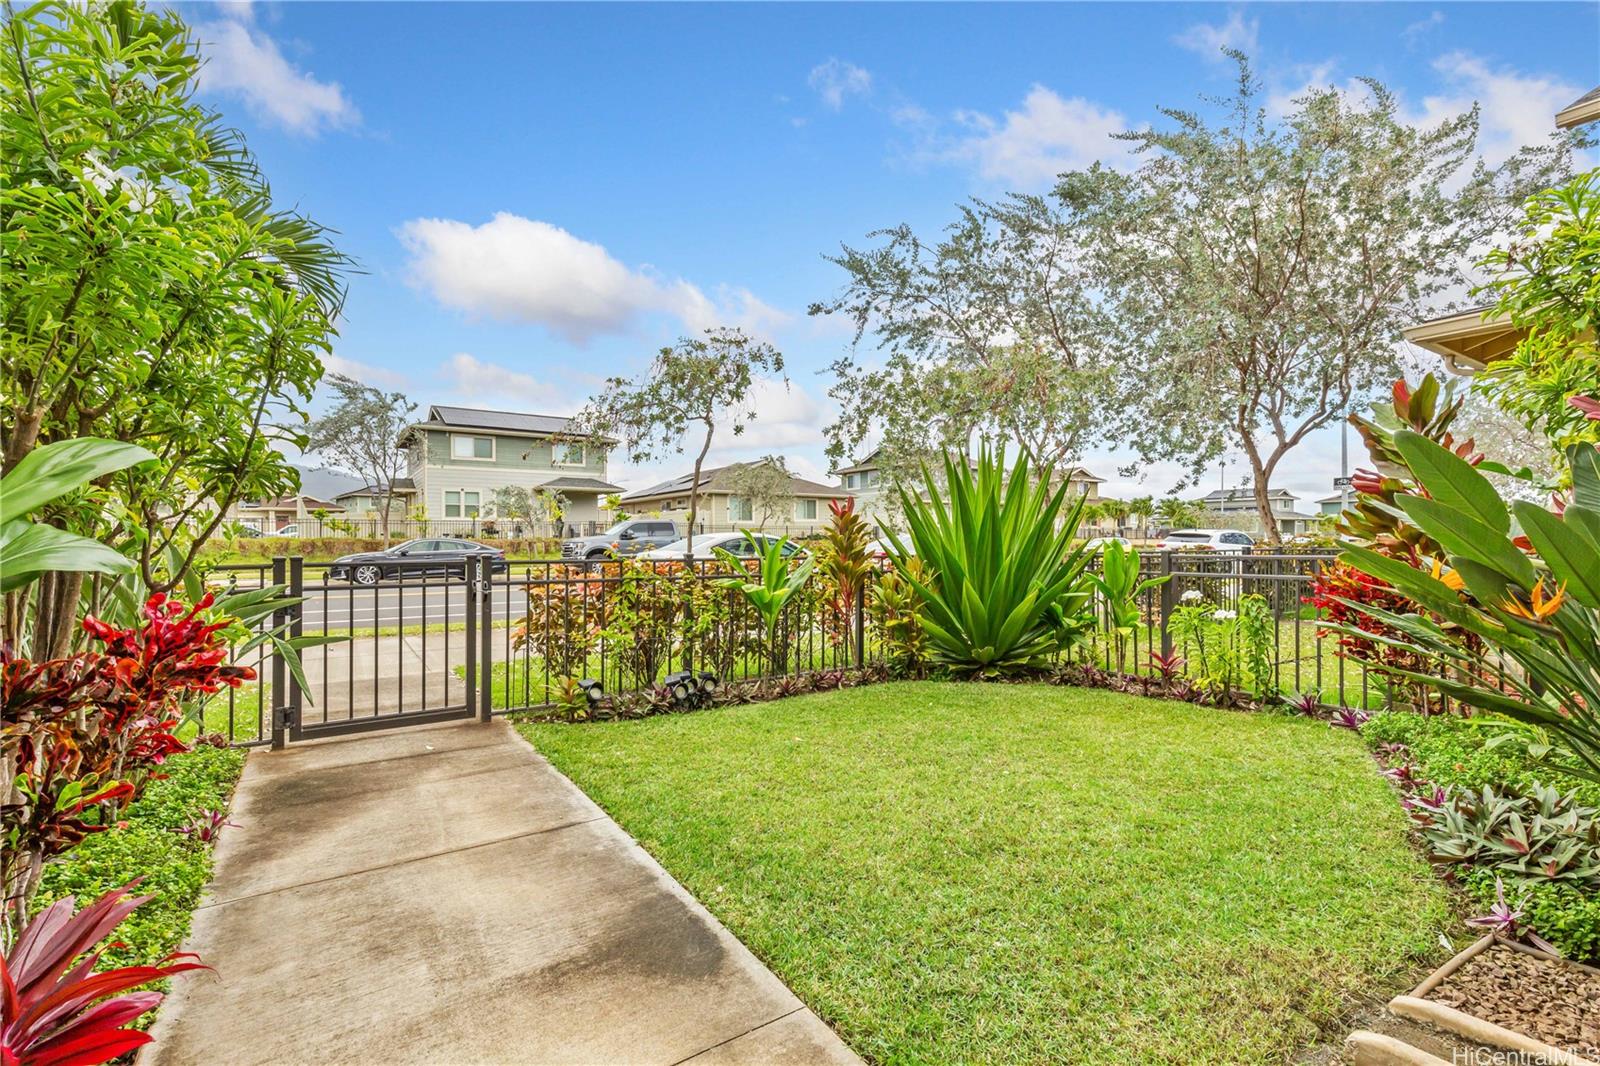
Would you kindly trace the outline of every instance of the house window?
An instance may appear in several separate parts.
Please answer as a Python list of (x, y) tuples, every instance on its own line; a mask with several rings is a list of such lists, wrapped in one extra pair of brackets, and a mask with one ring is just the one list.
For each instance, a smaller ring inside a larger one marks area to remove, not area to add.
[(846, 488), (853, 489), (858, 487), (858, 475), (854, 473), (846, 474), (845, 481)]
[(495, 447), (494, 438), (486, 436), (457, 435), (452, 435), (452, 457), (456, 459), (479, 460), (492, 460), (495, 455)]
[(815, 521), (818, 514), (817, 499), (796, 499), (795, 504), (795, 519), (803, 521)]
[(862, 487), (871, 487), (876, 486), (879, 482), (879, 471), (875, 470), (869, 470), (860, 474)]
[(729, 496), (728, 501), (729, 521), (753, 521), (752, 501), (748, 498), (736, 496)]
[(452, 491), (444, 492), (444, 512), (446, 518), (474, 518), (480, 514), (480, 493), (476, 491)]
[(586, 462), (586, 453), (584, 444), (573, 443), (557, 444), (554, 449), (554, 465), (566, 467), (583, 467)]

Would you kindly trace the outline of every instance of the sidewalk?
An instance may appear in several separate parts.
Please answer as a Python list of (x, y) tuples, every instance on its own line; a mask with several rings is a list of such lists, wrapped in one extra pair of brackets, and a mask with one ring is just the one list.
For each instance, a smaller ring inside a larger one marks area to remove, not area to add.
[(217, 970), (180, 977), (158, 1018), (143, 1064), (636, 1063), (858, 1063), (838, 1038), (613, 822), (501, 722), (417, 727), (251, 755), (218, 854), (218, 872), (186, 946)]

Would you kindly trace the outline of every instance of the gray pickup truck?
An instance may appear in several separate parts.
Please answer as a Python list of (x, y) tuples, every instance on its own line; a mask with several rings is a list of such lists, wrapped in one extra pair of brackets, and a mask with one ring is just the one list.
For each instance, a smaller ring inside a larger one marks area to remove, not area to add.
[(643, 551), (665, 546), (684, 536), (681, 524), (669, 519), (651, 518), (631, 518), (619, 522), (598, 535), (563, 540), (561, 547), (562, 559), (591, 561), (631, 556)]

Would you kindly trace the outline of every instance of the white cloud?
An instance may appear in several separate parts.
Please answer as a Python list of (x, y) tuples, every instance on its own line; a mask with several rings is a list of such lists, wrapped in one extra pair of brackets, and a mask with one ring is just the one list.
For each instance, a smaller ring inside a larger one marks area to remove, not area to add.
[(584, 398), (522, 372), (480, 360), (467, 352), (452, 354), (439, 369), (449, 395), (462, 402), (482, 404), (491, 408), (504, 409), (519, 406), (550, 414), (572, 414), (580, 407)]
[[(1459, 50), (1436, 58), (1431, 65), (1443, 84), (1443, 91), (1424, 96), (1419, 104), (1410, 103), (1404, 95), (1399, 96), (1400, 119), (1413, 125), (1432, 126), (1466, 112), (1476, 103), (1480, 105), (1480, 154), (1491, 165), (1501, 162), (1524, 146), (1545, 142), (1554, 131), (1553, 115), (1584, 90), (1548, 74), (1524, 73), (1508, 67), (1494, 67), (1481, 57)], [(1300, 83), (1293, 89), (1280, 88), (1269, 93), (1268, 111), (1280, 116), (1293, 110), (1293, 101), (1311, 90), (1331, 88), (1354, 100), (1364, 100), (1371, 96), (1365, 85), (1353, 78), (1337, 78), (1337, 66), (1332, 60), (1298, 69), (1294, 80)]]
[(808, 86), (820, 96), (825, 105), (835, 111), (841, 110), (847, 97), (853, 95), (864, 95), (871, 91), (872, 79), (870, 72), (853, 64), (834, 57), (812, 68), (808, 77)]
[(744, 288), (718, 286), (711, 295), (684, 279), (668, 280), (623, 264), (600, 245), (579, 238), (557, 226), (502, 211), (480, 226), (448, 219), (417, 219), (404, 223), (396, 232), (411, 256), (410, 268), (414, 282), (428, 290), (441, 304), (465, 312), (501, 320), (540, 324), (571, 341), (582, 343), (597, 335), (627, 331), (641, 315), (664, 312), (695, 332), (719, 324), (742, 326), (754, 332), (768, 331), (788, 319)]
[(396, 388), (407, 385), (408, 379), (405, 374), (388, 368), (376, 366), (329, 353), (322, 357), (322, 362), (326, 371), (331, 374), (335, 373), (350, 377), (369, 385)]
[(984, 179), (1032, 188), (1047, 184), (1061, 172), (1085, 167), (1098, 160), (1114, 166), (1126, 161), (1128, 154), (1122, 142), (1112, 140), (1110, 136), (1128, 129), (1123, 115), (1079, 97), (1064, 98), (1045, 86), (1036, 84), (1030, 89), (1019, 110), (1007, 110), (1000, 119), (972, 110), (957, 112), (956, 121), (969, 132), (936, 156), (969, 162)]
[(1197, 23), (1190, 26), (1171, 40), (1178, 46), (1194, 52), (1212, 61), (1219, 61), (1225, 58), (1224, 49), (1233, 49), (1254, 54), (1258, 45), (1259, 19), (1246, 20), (1240, 10), (1233, 8), (1225, 22), (1219, 24)]
[(1432, 30), (1444, 24), (1446, 18), (1442, 11), (1434, 10), (1427, 17), (1415, 21), (1407, 25), (1402, 31), (1401, 36), (1408, 45), (1415, 44), (1418, 39)]
[(1544, 142), (1553, 134), (1553, 115), (1583, 92), (1584, 88), (1547, 74), (1526, 74), (1507, 67), (1492, 68), (1486, 60), (1463, 51), (1454, 51), (1438, 57), (1432, 65), (1448, 87), (1448, 92), (1424, 98), (1420, 120), (1431, 123), (1468, 110), (1474, 101), (1481, 105), (1481, 151), (1491, 164), (1507, 158), (1523, 146)]
[(195, 24), (194, 28), (204, 62), (199, 74), (200, 90), (235, 96), (243, 100), (252, 113), (297, 134), (314, 136), (329, 128), (346, 128), (359, 123), (359, 112), (337, 82), (321, 81), (287, 61), (273, 37), (251, 25), (254, 10), (247, 4), (225, 4), (223, 20)]

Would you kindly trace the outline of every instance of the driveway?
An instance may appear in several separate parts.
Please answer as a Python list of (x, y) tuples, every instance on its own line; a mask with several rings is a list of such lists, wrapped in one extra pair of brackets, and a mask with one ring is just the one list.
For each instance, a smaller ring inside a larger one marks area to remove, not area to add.
[(175, 980), (142, 1064), (644, 1063), (859, 1063), (855, 1055), (766, 968), (592, 802), (501, 722), (416, 727), (250, 755), (217, 856), (217, 872), (186, 947), (216, 969)]

